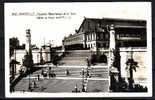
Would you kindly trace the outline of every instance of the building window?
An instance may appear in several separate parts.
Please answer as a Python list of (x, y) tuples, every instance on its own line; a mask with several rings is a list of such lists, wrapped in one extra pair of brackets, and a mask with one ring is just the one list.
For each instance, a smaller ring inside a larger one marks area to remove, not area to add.
[(97, 40), (100, 40), (101, 39), (100, 34), (97, 34)]
[(91, 40), (91, 34), (89, 34), (89, 40)]
[(93, 36), (94, 34), (94, 40), (96, 40), (96, 36), (94, 32)]
[(94, 36), (95, 35), (91, 34), (92, 38), (92, 40), (94, 40)]
[(86, 35), (86, 39), (88, 42), (88, 35)]
[(97, 47), (100, 47), (100, 43), (97, 43)]
[(100, 39), (103, 40), (103, 33), (100, 34)]
[(100, 46), (103, 47), (103, 44), (101, 42)]
[(105, 34), (105, 38), (107, 41), (108, 37), (108, 34)]
[(87, 39), (89, 42), (89, 35), (87, 35)]

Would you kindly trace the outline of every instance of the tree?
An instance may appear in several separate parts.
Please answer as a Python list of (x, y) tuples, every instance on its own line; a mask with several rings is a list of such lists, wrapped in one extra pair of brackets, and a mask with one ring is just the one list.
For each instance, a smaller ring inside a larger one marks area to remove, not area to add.
[(26, 53), (25, 57), (24, 55), (23, 65), (27, 67), (27, 71), (29, 75), (29, 87), (28, 87), (30, 91), (31, 89), (30, 76), (30, 75), (32, 71), (33, 70), (31, 70), (33, 65), (32, 52), (30, 50), (29, 54), (27, 51)]
[(57, 55), (56, 54), (53, 58), (53, 64), (57, 66), (59, 60), (59, 56)]
[[(127, 67), (126, 69), (130, 69), (129, 70), (130, 74), (129, 81), (129, 88), (132, 89), (133, 87), (134, 80), (133, 77), (133, 70), (136, 71), (136, 69), (138, 66), (138, 62), (134, 61), (134, 59), (132, 58), (130, 59), (128, 59), (126, 63)], [(129, 67), (130, 68), (128, 68), (128, 67)]]
[(14, 52), (14, 51), (19, 45), (19, 41), (17, 37), (16, 38), (14, 37), (9, 39), (10, 49), (10, 56), (12, 56)]
[(23, 65), (27, 67), (27, 68), (31, 68), (33, 65), (32, 53), (28, 54), (27, 52), (25, 56), (24, 55)]
[(12, 74), (12, 79), (14, 79), (16, 71), (16, 64), (18, 64), (20, 63), (16, 61), (16, 52), (14, 52), (17, 47), (19, 46), (19, 42), (18, 38), (12, 37), (14, 38), (10, 38), (9, 40), (9, 44), (10, 48), (9, 47), (10, 51), (10, 59), (11, 57), (14, 53), (15, 57), (14, 55), (15, 59), (10, 60), (10, 68), (12, 69), (11, 76)]

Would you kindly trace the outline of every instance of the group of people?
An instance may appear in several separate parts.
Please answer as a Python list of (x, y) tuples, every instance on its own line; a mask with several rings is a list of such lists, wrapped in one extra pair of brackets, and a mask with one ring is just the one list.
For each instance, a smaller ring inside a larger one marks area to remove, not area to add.
[(38, 88), (36, 81), (35, 80), (33, 81), (29, 84), (29, 89), (32, 93), (33, 89)]
[(44, 71), (43, 68), (41, 74), (44, 78), (45, 77), (49, 76), (49, 79), (51, 77), (55, 77), (56, 75), (53, 71), (52, 72), (50, 68), (48, 71)]
[[(81, 93), (82, 92), (87, 92), (87, 84), (83, 84), (82, 87)], [(80, 92), (80, 91), (77, 86), (77, 84), (76, 84), (73, 91), (71, 92)]]

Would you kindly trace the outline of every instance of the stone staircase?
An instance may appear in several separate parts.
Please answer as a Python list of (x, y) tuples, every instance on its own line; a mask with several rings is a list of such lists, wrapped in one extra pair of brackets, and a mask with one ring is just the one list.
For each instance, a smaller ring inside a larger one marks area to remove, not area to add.
[(59, 62), (60, 65), (65, 66), (86, 66), (87, 64), (86, 57), (89, 57), (91, 53), (89, 50), (69, 50), (71, 51), (66, 51), (65, 53), (65, 57), (62, 58)]

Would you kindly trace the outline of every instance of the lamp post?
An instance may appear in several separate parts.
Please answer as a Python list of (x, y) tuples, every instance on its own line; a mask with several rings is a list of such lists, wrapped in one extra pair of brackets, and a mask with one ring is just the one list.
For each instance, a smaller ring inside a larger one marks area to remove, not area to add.
[(84, 86), (84, 68), (82, 68), (82, 92), (84, 92), (85, 91)]
[[(86, 76), (86, 80), (85, 78), (85, 72), (83, 67), (82, 72), (82, 92), (87, 92), (87, 86), (86, 88), (87, 82), (87, 75)], [(86, 73), (87, 74), (87, 71)]]
[(30, 68), (28, 68), (29, 76), (29, 84), (28, 89), (31, 90), (31, 86), (30, 77), (31, 72), (30, 74)]
[(25, 57), (24, 55), (23, 65), (27, 67), (27, 74), (29, 74), (29, 84), (28, 89), (30, 90), (31, 89), (31, 85), (30, 80), (31, 69), (33, 65), (33, 63), (32, 54), (30, 53), (31, 54), (26, 53)]

